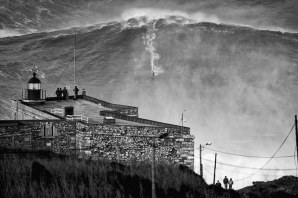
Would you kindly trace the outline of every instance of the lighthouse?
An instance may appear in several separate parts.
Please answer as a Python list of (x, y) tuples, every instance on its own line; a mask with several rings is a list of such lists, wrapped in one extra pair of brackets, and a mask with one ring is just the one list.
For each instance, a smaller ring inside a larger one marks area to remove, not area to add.
[(24, 102), (37, 103), (41, 103), (45, 102), (46, 95), (46, 91), (41, 89), (41, 81), (36, 77), (36, 73), (34, 71), (33, 73), (33, 77), (29, 79), (29, 80), (27, 83), (27, 89), (23, 90), (22, 95), (22, 101)]

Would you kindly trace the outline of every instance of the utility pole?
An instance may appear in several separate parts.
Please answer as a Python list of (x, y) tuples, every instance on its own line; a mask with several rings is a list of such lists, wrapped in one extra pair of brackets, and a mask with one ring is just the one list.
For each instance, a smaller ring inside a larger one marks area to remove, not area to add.
[(216, 171), (216, 163), (217, 157), (217, 153), (215, 153), (215, 158), (214, 171), (213, 184), (214, 185), (215, 185), (215, 181)]
[(214, 191), (215, 183), (216, 169), (216, 165), (217, 153), (215, 153), (215, 158), (214, 171), (213, 184), (212, 194), (212, 198), (214, 198)]
[(200, 173), (202, 179), (203, 177), (203, 171), (202, 158), (202, 148), (201, 143), (199, 148), (200, 150)]
[[(296, 147), (297, 151), (296, 155), (298, 156), (298, 134), (297, 121), (297, 115), (295, 115), (295, 124), (296, 138)], [(298, 157), (296, 157), (297, 159), (297, 163), (298, 161)]]
[(155, 186), (155, 161), (156, 145), (156, 138), (161, 139), (165, 139), (170, 134), (166, 133), (163, 133), (165, 134), (162, 134), (158, 136), (153, 137), (152, 152), (152, 168), (151, 172), (152, 178), (152, 198), (155, 198), (156, 197)]
[(202, 156), (202, 150), (204, 147), (205, 146), (209, 146), (213, 143), (209, 142), (208, 142), (202, 146), (201, 143), (199, 148), (200, 152), (200, 175), (203, 179), (203, 171)]
[(155, 142), (155, 138), (153, 141), (153, 146), (152, 150), (153, 148), (152, 153), (153, 151), (152, 158), (152, 172), (151, 170), (152, 178), (152, 198), (155, 198), (155, 151), (156, 147)]

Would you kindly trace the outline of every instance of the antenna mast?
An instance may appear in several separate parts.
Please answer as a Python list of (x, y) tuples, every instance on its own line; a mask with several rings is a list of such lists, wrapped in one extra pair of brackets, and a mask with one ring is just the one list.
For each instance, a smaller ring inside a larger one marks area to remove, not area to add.
[(184, 116), (184, 112), (186, 112), (186, 110), (183, 110), (181, 117), (181, 125), (183, 129)]
[(181, 120), (182, 124), (182, 128), (183, 128), (183, 124), (184, 120), (183, 115), (184, 110), (182, 113)]
[(77, 32), (76, 31), (76, 27), (75, 29), (75, 40), (74, 55), (74, 87), (76, 84), (76, 44), (77, 40), (76, 42), (76, 36)]

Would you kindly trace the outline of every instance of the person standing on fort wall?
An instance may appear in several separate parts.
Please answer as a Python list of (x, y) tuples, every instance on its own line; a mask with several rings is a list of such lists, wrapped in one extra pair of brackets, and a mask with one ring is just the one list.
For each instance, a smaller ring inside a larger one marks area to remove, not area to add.
[(62, 101), (62, 96), (63, 92), (61, 88), (57, 88), (56, 93), (58, 103), (60, 101)]
[(63, 92), (62, 88), (59, 88), (59, 100), (62, 101), (63, 99)]
[(74, 90), (73, 88), (74, 94), (74, 100), (76, 100), (78, 95), (79, 90), (77, 86), (75, 86)]
[(59, 89), (58, 87), (56, 91), (55, 94), (56, 92), (56, 97), (59, 102)]
[(62, 89), (63, 93), (63, 98), (64, 100), (68, 100), (69, 98), (69, 96), (68, 91), (66, 87), (64, 87), (63, 91)]
[(82, 91), (82, 95), (86, 95), (86, 92), (84, 88)]

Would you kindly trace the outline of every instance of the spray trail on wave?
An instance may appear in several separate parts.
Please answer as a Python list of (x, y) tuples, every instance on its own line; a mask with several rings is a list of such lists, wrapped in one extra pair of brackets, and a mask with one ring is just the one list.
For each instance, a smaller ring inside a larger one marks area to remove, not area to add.
[(153, 22), (153, 23), (148, 26), (147, 31), (143, 38), (144, 39), (144, 43), (146, 47), (146, 51), (149, 52), (150, 56), (151, 69), (153, 77), (154, 76), (164, 72), (161, 66), (161, 65), (158, 64), (158, 60), (160, 59), (160, 55), (158, 53), (156, 49), (156, 45), (155, 41), (157, 29), (156, 28), (156, 21)]

